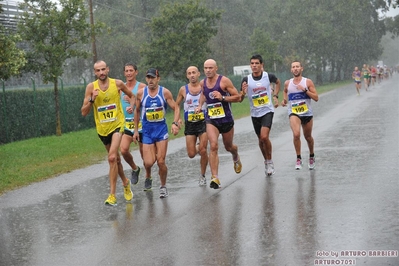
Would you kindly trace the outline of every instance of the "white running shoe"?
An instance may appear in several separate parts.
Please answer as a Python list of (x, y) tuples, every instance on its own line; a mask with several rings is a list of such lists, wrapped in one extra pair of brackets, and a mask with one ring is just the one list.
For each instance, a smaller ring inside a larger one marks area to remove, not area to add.
[(206, 177), (201, 174), (200, 173), (199, 181), (198, 182), (199, 186), (203, 186), (206, 185)]
[(315, 167), (315, 157), (310, 157), (309, 160), (309, 165), (308, 163), (309, 169), (309, 170), (313, 170)]
[(301, 159), (297, 159), (295, 167), (296, 170), (300, 170), (302, 167), (302, 160)]
[(164, 198), (168, 197), (168, 192), (167, 188), (163, 186), (164, 187), (160, 187), (160, 198)]
[(265, 165), (266, 169), (266, 175), (269, 176), (273, 175), (275, 173), (274, 164), (272, 163), (268, 163)]

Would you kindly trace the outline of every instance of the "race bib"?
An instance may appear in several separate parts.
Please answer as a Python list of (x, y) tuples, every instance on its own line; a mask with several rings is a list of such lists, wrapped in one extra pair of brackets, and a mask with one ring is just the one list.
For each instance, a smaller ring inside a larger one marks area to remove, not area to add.
[[(135, 128), (134, 119), (135, 118), (126, 118), (125, 121), (125, 127), (131, 131), (133, 132)], [(138, 129), (140, 132), (142, 128), (142, 124), (140, 120), (138, 127)]]
[(222, 103), (218, 102), (219, 103), (209, 104), (208, 105), (208, 113), (210, 118), (213, 119), (217, 118), (221, 118), (225, 117), (225, 113), (223, 108)]
[(163, 107), (151, 107), (146, 109), (146, 117), (149, 122), (156, 122), (163, 121), (164, 119), (164, 114)]
[(205, 119), (204, 114), (204, 113), (201, 109), (201, 112), (197, 113), (196, 114), (194, 110), (189, 110), (188, 113), (188, 121), (191, 122), (196, 122), (201, 121)]
[(298, 102), (292, 103), (291, 107), (292, 111), (292, 113), (299, 115), (308, 112), (308, 108), (307, 104), (303, 101), (302, 102)]
[(97, 111), (99, 115), (99, 119), (100, 123), (105, 123), (115, 121), (117, 113), (116, 104), (112, 104), (105, 106), (101, 106), (97, 108)]
[(270, 105), (269, 104), (270, 101), (266, 91), (261, 93), (252, 95), (252, 99), (253, 105), (255, 108), (261, 107), (266, 105)]

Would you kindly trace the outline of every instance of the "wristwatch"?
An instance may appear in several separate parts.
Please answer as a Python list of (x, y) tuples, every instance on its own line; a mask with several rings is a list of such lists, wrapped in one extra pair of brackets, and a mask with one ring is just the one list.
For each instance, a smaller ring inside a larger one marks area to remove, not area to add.
[(308, 88), (305, 88), (304, 92), (306, 92), (304, 93), (308, 92)]
[(222, 96), (222, 101), (225, 101), (225, 96)]
[(90, 97), (89, 100), (90, 103), (94, 103), (94, 99), (93, 101), (92, 97)]

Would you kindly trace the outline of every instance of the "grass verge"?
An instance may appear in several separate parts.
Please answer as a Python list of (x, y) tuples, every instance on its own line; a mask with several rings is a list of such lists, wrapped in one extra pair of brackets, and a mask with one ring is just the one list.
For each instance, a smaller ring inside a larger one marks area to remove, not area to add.
[[(98, 137), (95, 129), (89, 129), (89, 130), (67, 133), (59, 137), (55, 136), (36, 138), (0, 145), (0, 195), (7, 191), (49, 178), (94, 164), (99, 163), (106, 160), (106, 152), (104, 147)], [(249, 115), (249, 103), (246, 98), (242, 103), (234, 103), (232, 107), (235, 119), (241, 118)], [(340, 82), (323, 86), (317, 87), (319, 94), (344, 86), (351, 82)], [(184, 136), (184, 129), (183, 128), (177, 136), (170, 135), (170, 140)], [(169, 126), (173, 120), (172, 113), (167, 113), (167, 120)], [(139, 145), (131, 144), (131, 150), (137, 149)], [(279, 100), (281, 101), (282, 97), (282, 90), (281, 88)]]

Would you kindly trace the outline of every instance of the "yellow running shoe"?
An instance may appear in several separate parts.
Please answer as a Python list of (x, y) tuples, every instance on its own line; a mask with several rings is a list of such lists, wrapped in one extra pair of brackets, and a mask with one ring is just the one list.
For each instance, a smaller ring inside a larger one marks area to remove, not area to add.
[(114, 194), (109, 194), (109, 195), (106, 201), (105, 200), (105, 205), (107, 205), (116, 206), (117, 204), (117, 200)]
[(128, 180), (128, 184), (125, 186), (124, 187), (124, 196), (126, 200), (127, 201), (128, 201), (132, 200), (133, 196), (133, 193), (131, 189), (131, 184), (130, 180)]
[(210, 184), (210, 188), (217, 189), (221, 188), (221, 184), (219, 179), (217, 177), (213, 176), (211, 178)]
[(241, 172), (242, 168), (242, 164), (239, 158), (238, 160), (234, 162), (234, 169), (237, 174)]

